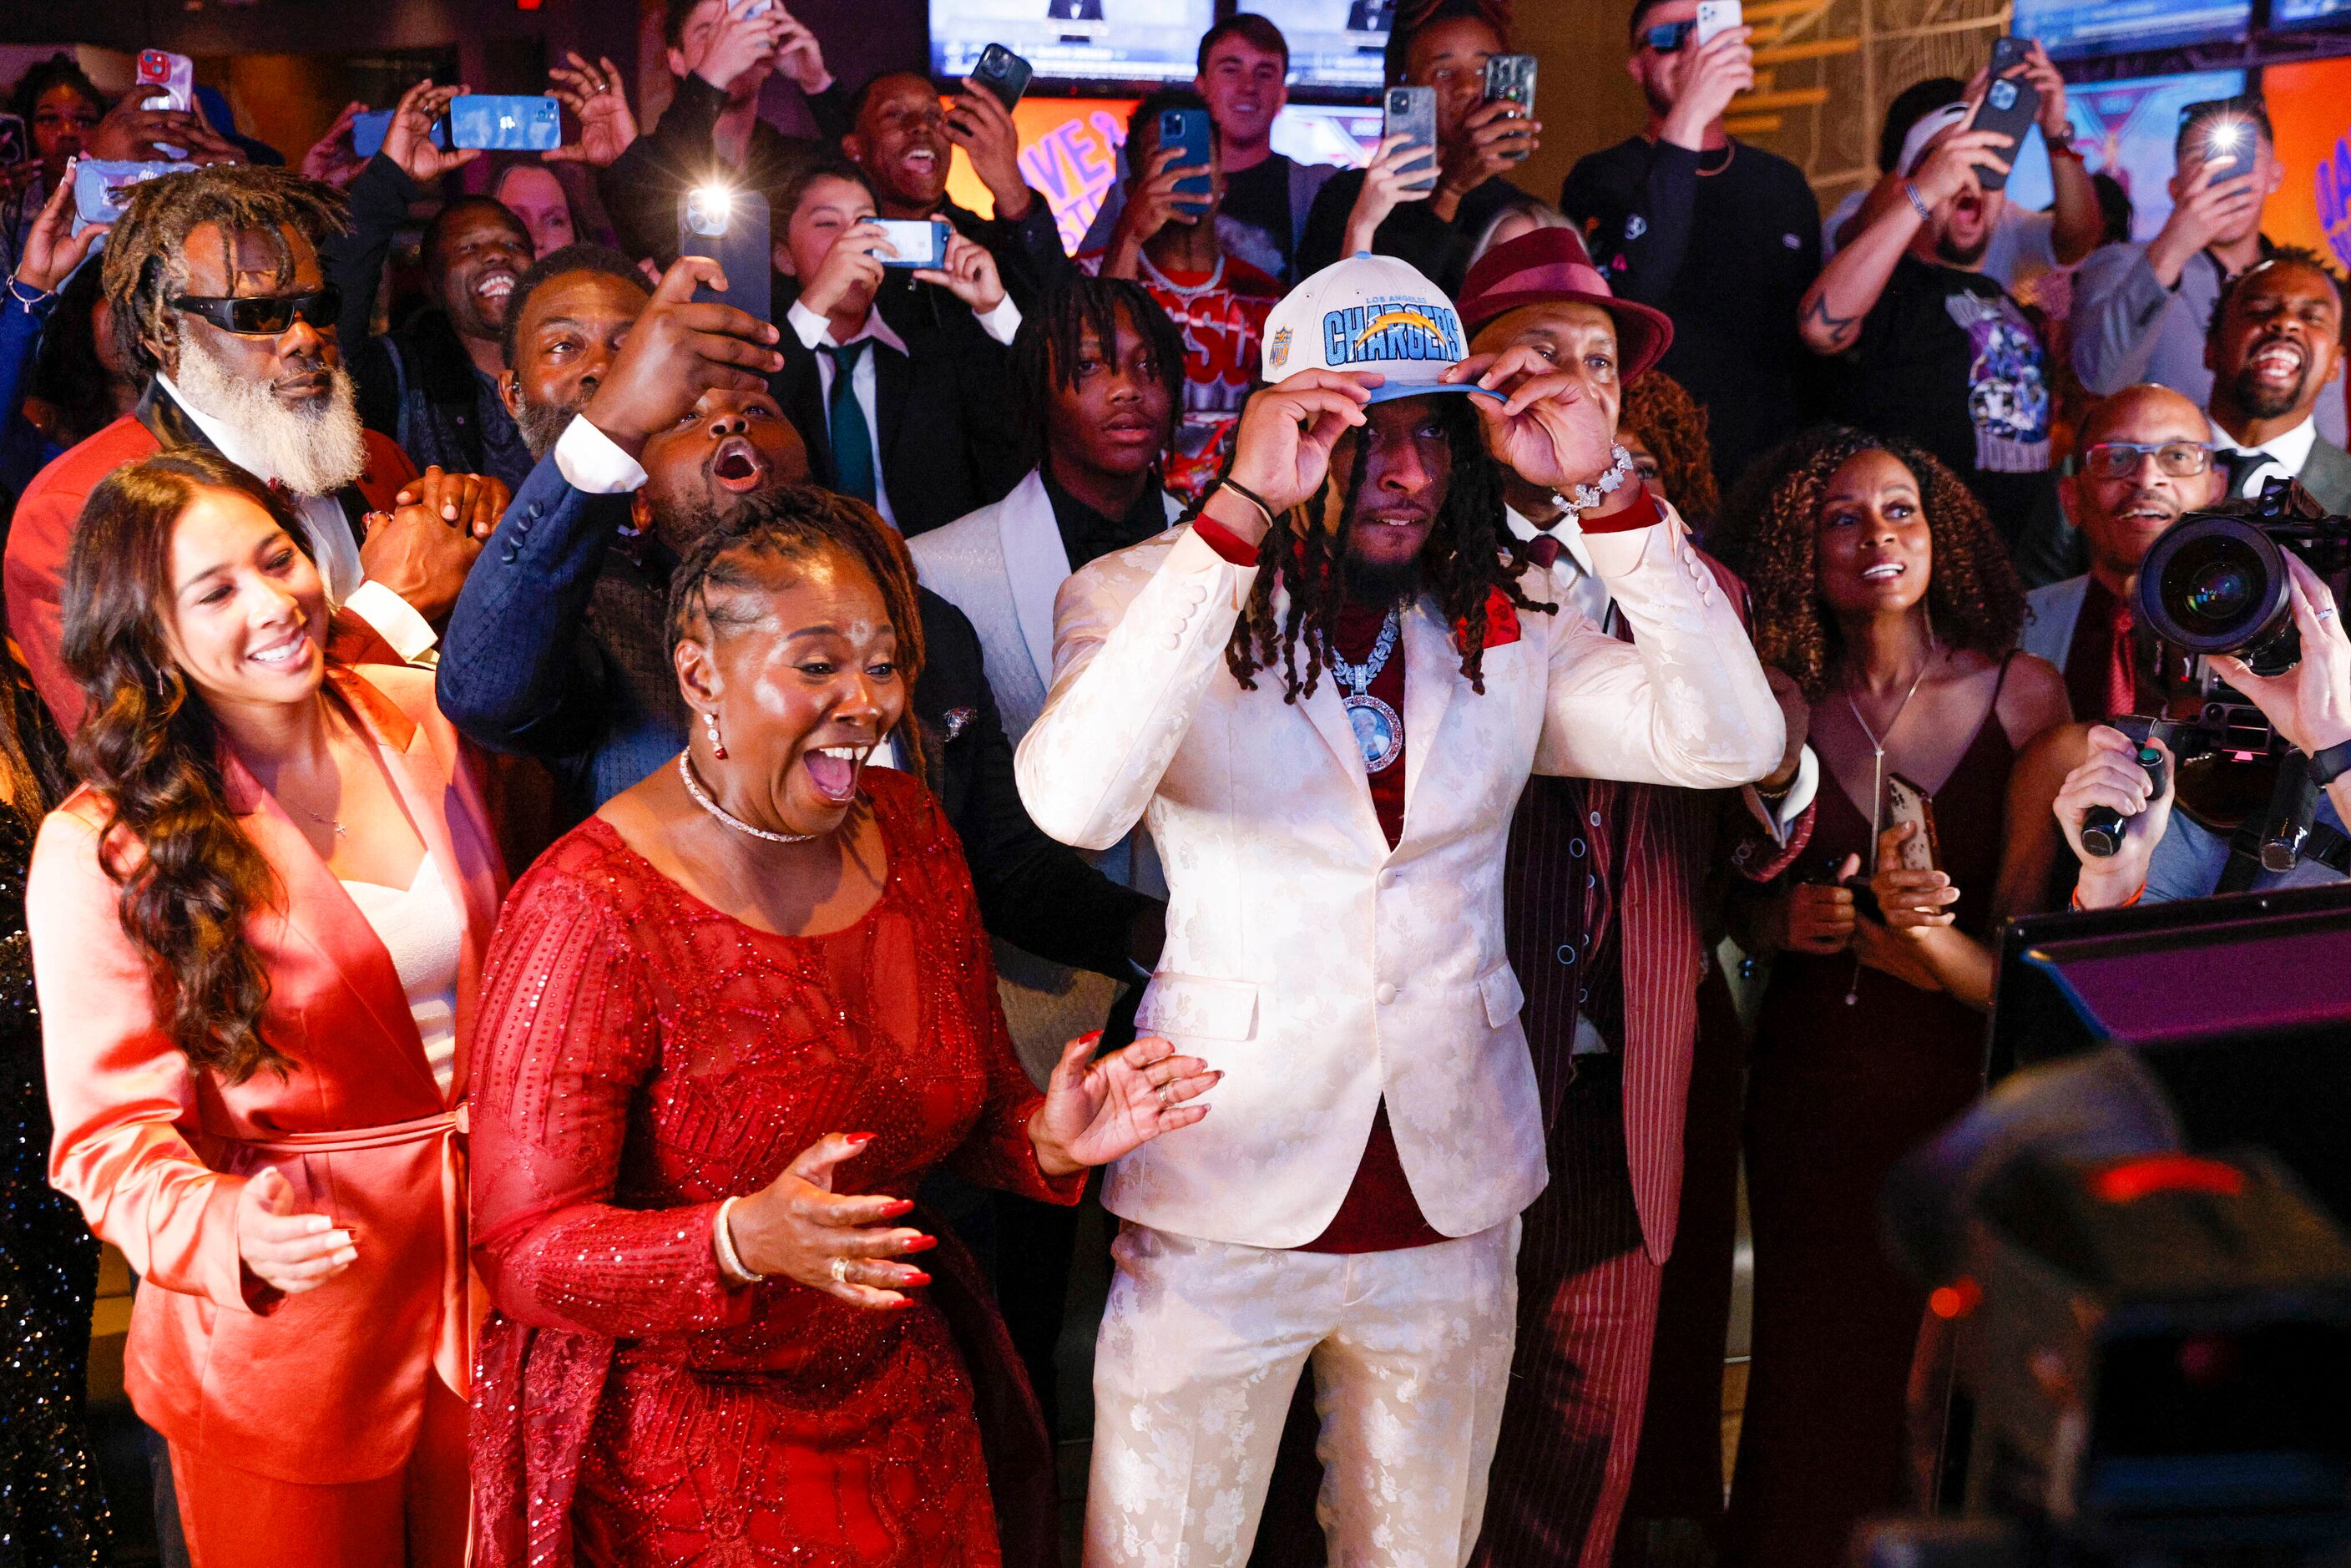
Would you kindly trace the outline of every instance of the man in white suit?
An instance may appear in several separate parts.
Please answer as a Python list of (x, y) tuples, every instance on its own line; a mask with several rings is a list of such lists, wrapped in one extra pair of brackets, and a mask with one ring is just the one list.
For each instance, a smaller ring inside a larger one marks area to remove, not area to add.
[[(1152, 1148), (1113, 1167), (1103, 1201), (1125, 1220), (1097, 1358), (1086, 1559), (1092, 1567), (1240, 1564), (1249, 1554), (1285, 1409), (1308, 1358), (1317, 1368), (1332, 1561), (1432, 1568), (1466, 1562), (1478, 1532), (1513, 1339), (1518, 1214), (1545, 1184), (1541, 1117), (1502, 935), (1502, 848), (1517, 798), (1533, 769), (1719, 789), (1765, 776), (1781, 758), (1782, 717), (1735, 612), (1667, 513), (1636, 483), (1605, 412), (1531, 347), (1466, 363), (1460, 319), (1435, 285), (1395, 258), (1356, 256), (1303, 282), (1268, 320), (1262, 391), (1244, 412), (1232, 469), (1190, 525), (1078, 570), (1058, 596), (1053, 687), (1017, 755), (1022, 798), (1048, 834), (1096, 849), (1146, 823), (1169, 876), (1168, 939), (1138, 1021), (1212, 1059), (1227, 1074), (1187, 1149)], [(1503, 464), (1577, 507), (1593, 560), (1638, 639), (1624, 644), (1552, 595), (1547, 573), (1508, 543), (1499, 476)]]

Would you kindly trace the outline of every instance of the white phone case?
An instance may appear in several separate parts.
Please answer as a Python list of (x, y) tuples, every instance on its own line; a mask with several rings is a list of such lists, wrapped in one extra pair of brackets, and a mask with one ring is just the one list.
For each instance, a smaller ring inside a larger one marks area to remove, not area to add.
[(1741, 0), (1699, 0), (1696, 14), (1696, 43), (1702, 47), (1723, 31), (1739, 26), (1742, 22)]

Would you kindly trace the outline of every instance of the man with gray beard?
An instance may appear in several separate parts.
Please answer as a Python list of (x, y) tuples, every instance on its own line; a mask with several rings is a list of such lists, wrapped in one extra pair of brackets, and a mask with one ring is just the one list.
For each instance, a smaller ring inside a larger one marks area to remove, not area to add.
[(422, 478), (393, 443), (363, 428), (336, 346), (337, 296), (321, 273), (318, 245), (344, 221), (340, 194), (283, 169), (218, 165), (140, 185), (110, 235), (101, 277), (120, 349), (149, 383), (135, 411), (61, 455), (26, 488), (5, 544), (5, 580), (9, 624), (39, 693), (69, 733), (82, 703), (60, 660), (64, 565), (86, 497), (109, 472), (162, 450), (209, 446), (291, 497), (336, 612), (335, 652), (340, 658), (417, 661), (428, 656), (475, 553), (507, 498), (497, 481), (430, 469)]

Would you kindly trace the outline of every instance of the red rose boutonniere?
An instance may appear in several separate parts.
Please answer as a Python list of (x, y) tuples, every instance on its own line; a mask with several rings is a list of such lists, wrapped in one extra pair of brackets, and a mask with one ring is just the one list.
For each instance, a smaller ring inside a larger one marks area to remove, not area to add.
[[(1489, 650), (1518, 642), (1521, 634), (1515, 606), (1499, 588), (1490, 588), (1486, 607), (1487, 630), (1484, 646)], [(1458, 647), (1466, 649), (1468, 633), (1466, 620), (1457, 621), (1454, 630)]]

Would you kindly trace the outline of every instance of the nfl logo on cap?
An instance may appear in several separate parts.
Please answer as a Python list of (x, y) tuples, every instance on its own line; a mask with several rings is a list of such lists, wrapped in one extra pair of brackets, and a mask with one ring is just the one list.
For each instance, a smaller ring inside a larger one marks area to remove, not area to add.
[(1371, 394), (1374, 402), (1439, 392), (1482, 391), (1466, 383), (1442, 383), (1438, 378), (1466, 357), (1468, 336), (1457, 310), (1442, 290), (1405, 262), (1391, 257), (1361, 254), (1334, 263), (1301, 283), (1269, 313), (1262, 365), (1263, 379), (1270, 383), (1306, 370), (1377, 372), (1385, 379)]

